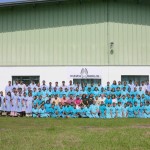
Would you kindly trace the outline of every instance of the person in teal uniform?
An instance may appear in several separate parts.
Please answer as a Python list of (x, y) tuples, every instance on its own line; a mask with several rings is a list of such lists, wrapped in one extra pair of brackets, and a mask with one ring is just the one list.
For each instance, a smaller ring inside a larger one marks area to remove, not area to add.
[(81, 98), (83, 94), (87, 95), (87, 92), (83, 86), (82, 89), (80, 92)]
[(144, 118), (144, 106), (142, 102), (140, 104), (139, 111), (138, 118)]
[(50, 96), (52, 96), (53, 93), (51, 88), (50, 87), (47, 91), (47, 95)]
[(39, 109), (44, 103), (45, 103), (43, 99), (42, 100), (42, 96), (39, 96), (37, 100), (37, 105)]
[(69, 89), (68, 94), (69, 98), (71, 94), (72, 96), (73, 94), (73, 98), (75, 96), (75, 92), (73, 88), (74, 87), (70, 87), (70, 91)]
[(127, 118), (127, 110), (128, 108), (126, 103), (125, 102), (123, 108), (122, 106), (123, 118)]
[(109, 119), (111, 118), (112, 114), (111, 108), (111, 104), (109, 102), (106, 106), (105, 113), (106, 118)]
[(142, 104), (144, 105), (145, 103), (146, 97), (145, 99), (145, 94), (142, 94), (141, 99)]
[(87, 111), (85, 106), (83, 105), (81, 105), (80, 114), (81, 118), (87, 118), (86, 111)]
[(90, 87), (88, 87), (87, 94), (89, 97), (92, 93), (93, 95), (93, 92)]
[(58, 91), (56, 87), (55, 86), (53, 92), (52, 90), (52, 95), (58, 95)]
[(113, 103), (113, 107), (112, 105), (111, 110), (112, 113), (111, 118), (116, 118), (116, 103)]
[(78, 112), (76, 108), (76, 105), (73, 105), (73, 108), (71, 112), (71, 118), (78, 118), (79, 117)]
[(69, 93), (68, 88), (65, 88), (64, 94), (65, 94), (68, 99)]
[(36, 87), (34, 87), (32, 93), (33, 98), (35, 95), (36, 97), (38, 93)]
[(51, 105), (50, 100), (47, 100), (45, 104), (44, 105), (46, 112), (47, 113), (51, 112), (50, 111)]
[(100, 95), (100, 93), (97, 87), (96, 86), (93, 92), (94, 97), (99, 97)]
[(138, 95), (143, 96), (141, 95), (145, 94), (143, 90), (142, 91), (142, 87), (139, 87), (139, 90), (137, 92)]
[(117, 83), (115, 79), (110, 87), (111, 89), (115, 89), (113, 90), (115, 91), (117, 87)]
[(59, 116), (57, 115), (56, 115), (54, 107), (56, 106), (53, 104), (52, 104), (49, 110), (49, 114), (51, 118), (57, 118)]
[(139, 115), (139, 106), (137, 105), (137, 101), (135, 101), (134, 104), (133, 109), (134, 113), (134, 117), (137, 118)]
[(126, 102), (127, 104), (127, 100), (125, 95), (123, 95), (122, 98), (121, 104), (123, 107)]
[(112, 100), (110, 96), (109, 94), (105, 100), (105, 105), (111, 104), (110, 105), (112, 104)]
[(131, 102), (127, 110), (127, 114), (128, 118), (133, 118), (134, 116), (134, 111), (132, 103)]
[(146, 103), (144, 109), (144, 114), (145, 118), (150, 118), (150, 108), (149, 101), (146, 101)]
[(117, 96), (121, 95), (120, 87), (117, 87), (116, 91), (115, 92), (116, 97)]
[(42, 96), (42, 92), (41, 88), (38, 88), (37, 96)]
[(39, 110), (39, 114), (40, 118), (48, 118), (49, 116), (48, 112), (47, 114), (45, 109), (43, 104)]
[(36, 105), (34, 105), (34, 107), (32, 109), (32, 117), (35, 118), (40, 117), (38, 116), (39, 112), (39, 111)]
[(121, 95), (127, 95), (127, 92), (126, 87), (123, 87), (122, 92), (121, 90)]
[(105, 113), (106, 107), (103, 101), (102, 101), (99, 107), (99, 112), (100, 110), (99, 115), (100, 113), (100, 118), (105, 118)]
[(116, 108), (116, 117), (118, 118), (122, 118), (123, 114), (123, 113), (122, 109), (123, 111), (121, 104), (121, 102), (118, 102), (118, 104)]

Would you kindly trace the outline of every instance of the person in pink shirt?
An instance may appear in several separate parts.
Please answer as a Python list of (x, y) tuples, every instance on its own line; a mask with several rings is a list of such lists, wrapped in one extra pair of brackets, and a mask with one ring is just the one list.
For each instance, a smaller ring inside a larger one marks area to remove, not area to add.
[(65, 94), (64, 94), (61, 100), (61, 103), (63, 106), (66, 102), (67, 104), (67, 99)]
[(74, 104), (74, 99), (72, 94), (71, 93), (69, 100), (68, 98), (67, 102), (69, 105), (72, 103)]
[(74, 102), (76, 106), (79, 106), (82, 102), (82, 101), (79, 96), (80, 95), (77, 95), (75, 101)]

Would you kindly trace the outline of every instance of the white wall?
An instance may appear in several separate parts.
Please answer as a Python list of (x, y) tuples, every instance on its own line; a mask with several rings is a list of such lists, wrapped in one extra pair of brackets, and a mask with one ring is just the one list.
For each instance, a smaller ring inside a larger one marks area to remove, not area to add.
[(82, 66), (84, 67), (0, 67), (0, 90), (4, 90), (6, 85), (9, 80), (11, 81), (12, 80), (12, 76), (16, 76), (35, 75), (39, 75), (40, 77), (40, 82), (42, 82), (42, 80), (46, 80), (47, 84), (48, 84), (49, 81), (53, 82), (58, 81), (59, 83), (63, 80), (65, 80), (67, 84), (72, 78), (70, 78), (70, 75), (80, 75), (81, 69), (83, 68), (87, 68), (89, 76), (90, 75), (98, 75), (101, 77), (102, 81), (102, 85), (105, 85), (107, 81), (113, 82), (111, 81), (116, 80), (118, 81), (121, 80), (121, 75), (149, 75), (150, 77), (150, 66), (140, 67), (131, 66), (133, 67), (123, 66), (124, 67), (118, 66), (113, 66), (109, 67), (105, 66), (99, 67), (87, 67)]

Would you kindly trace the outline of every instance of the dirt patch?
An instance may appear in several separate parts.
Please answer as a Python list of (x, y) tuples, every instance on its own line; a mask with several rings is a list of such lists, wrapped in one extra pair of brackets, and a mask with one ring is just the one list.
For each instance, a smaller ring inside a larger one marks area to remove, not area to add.
[(134, 128), (142, 128), (143, 129), (150, 128), (150, 125), (135, 125), (131, 127)]

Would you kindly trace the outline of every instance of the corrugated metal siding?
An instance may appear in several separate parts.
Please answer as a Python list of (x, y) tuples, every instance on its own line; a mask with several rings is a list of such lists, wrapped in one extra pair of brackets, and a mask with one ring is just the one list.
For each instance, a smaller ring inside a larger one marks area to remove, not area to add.
[(150, 38), (150, 18), (149, 20), (150, 12), (150, 5), (146, 5), (133, 3), (128, 3), (110, 2), (108, 7), (109, 11), (109, 23), (108, 27), (109, 35), (109, 42), (114, 42), (114, 55), (110, 55), (110, 65), (150, 65), (150, 42), (149, 44)]
[(22, 7), (18, 7), (13, 10), (6, 10), (0, 11), (0, 26), (1, 30), (0, 37), (0, 50), (2, 54), (1, 56), (0, 63), (2, 65), (68, 65), (107, 65), (108, 60), (107, 57), (107, 42), (106, 13), (106, 4), (102, 2), (94, 2), (90, 3), (85, 3), (81, 4), (77, 3), (54, 5), (47, 5), (37, 6), (37, 8), (33, 8), (30, 6), (24, 8)]
[[(150, 45), (149, 43), (150, 39), (150, 22), (149, 18), (150, 14), (150, 6), (116, 2), (111, 2), (107, 5), (106, 1), (91, 1), (89, 2), (83, 2), (82, 4), (76, 3), (67, 3), (48, 5), (39, 5), (33, 9), (32, 6), (16, 7), (13, 9), (0, 9), (0, 65), (9, 66), (14, 65), (18, 66), (43, 65), (150, 65), (150, 51), (149, 53)], [(114, 54), (110, 56), (109, 47), (110, 42), (114, 42)]]

